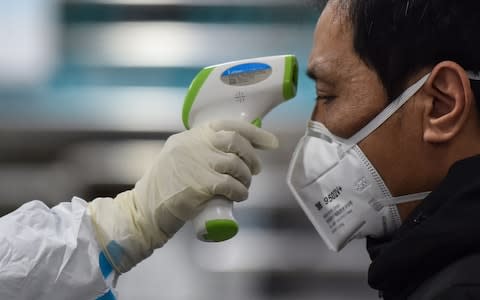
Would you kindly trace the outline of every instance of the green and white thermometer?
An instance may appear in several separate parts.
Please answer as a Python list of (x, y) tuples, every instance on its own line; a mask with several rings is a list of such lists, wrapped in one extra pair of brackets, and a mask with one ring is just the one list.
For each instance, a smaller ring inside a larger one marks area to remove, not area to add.
[[(187, 129), (208, 121), (216, 120), (244, 120), (261, 127), (264, 116), (281, 103), (295, 97), (297, 92), (298, 70), (297, 58), (293, 55), (281, 55), (275, 56), (256, 58), (220, 64), (204, 68), (193, 80), (186, 96), (183, 111), (183, 123)], [(233, 215), (233, 202), (219, 196), (210, 201), (202, 211), (194, 218), (193, 223), (198, 240), (210, 242), (219, 242), (227, 240), (236, 235), (239, 229), (238, 224)]]

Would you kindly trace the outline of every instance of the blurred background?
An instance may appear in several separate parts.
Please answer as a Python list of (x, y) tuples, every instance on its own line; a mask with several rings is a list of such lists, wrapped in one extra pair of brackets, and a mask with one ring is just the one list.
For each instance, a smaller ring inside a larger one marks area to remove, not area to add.
[(50, 205), (69, 200), (75, 195), (90, 201), (97, 196), (113, 196), (133, 185), (161, 148), (165, 139), (182, 130), (181, 110), (186, 89), (197, 72), (205, 66), (239, 59), (289, 53), (297, 55), (301, 64), (300, 90), (296, 99), (279, 107), (264, 120), (264, 127), (279, 136), (282, 148), (275, 152), (262, 154), (264, 172), (253, 180), (249, 201), (236, 206), (236, 214), (241, 224), (241, 231), (234, 240), (219, 244), (207, 244), (195, 241), (191, 225), (185, 226), (172, 241), (119, 280), (118, 289), (122, 299), (207, 299), (256, 300), (277, 299), (375, 299), (377, 294), (367, 287), (366, 276), (369, 261), (362, 241), (355, 242), (339, 255), (329, 252), (287, 189), (285, 175), (291, 152), (302, 134), (314, 103), (314, 86), (304, 75), (311, 43), (311, 38), (320, 10), (311, 6), (314, 1), (294, 0), (18, 0), (0, 2), (0, 214), (4, 215), (30, 200), (39, 199)]

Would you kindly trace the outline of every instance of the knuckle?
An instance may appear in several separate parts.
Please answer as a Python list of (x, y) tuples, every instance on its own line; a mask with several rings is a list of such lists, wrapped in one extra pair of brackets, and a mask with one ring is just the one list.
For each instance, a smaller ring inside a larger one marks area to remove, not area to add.
[(233, 167), (234, 166), (238, 166), (240, 163), (240, 159), (237, 155), (232, 153), (228, 153), (227, 156), (227, 160), (229, 164)]
[(248, 188), (250, 188), (252, 179), (251, 180), (251, 176), (247, 176), (244, 180), (245, 186)]
[(228, 139), (232, 139), (236, 133), (233, 131), (221, 130), (223, 131), (219, 131), (218, 134), (224, 138)]
[(221, 150), (227, 150), (231, 147), (232, 139), (230, 133), (225, 131), (221, 131), (216, 133), (212, 140), (212, 143), (213, 145)]
[(227, 174), (224, 174), (223, 177), (223, 183), (228, 187), (229, 187), (230, 191), (234, 186), (235, 188), (235, 181), (233, 177)]
[(249, 169), (253, 172), (251, 173), (256, 173), (256, 172), (260, 167), (260, 161), (257, 156), (253, 155), (249, 158), (248, 165)]
[(226, 166), (225, 164), (220, 162), (216, 160), (212, 161), (211, 160), (209, 164), (211, 168), (212, 169), (215, 171), (222, 173), (227, 171)]
[(239, 138), (239, 134), (237, 132), (231, 131), (222, 131), (224, 138), (230, 145), (236, 143)]
[(258, 165), (260, 163), (260, 159), (258, 155), (254, 152), (253, 151), (249, 153), (249, 157), (251, 162)]
[(235, 201), (240, 202), (247, 200), (249, 195), (249, 192), (247, 188), (246, 190), (242, 191), (239, 195), (238, 199)]

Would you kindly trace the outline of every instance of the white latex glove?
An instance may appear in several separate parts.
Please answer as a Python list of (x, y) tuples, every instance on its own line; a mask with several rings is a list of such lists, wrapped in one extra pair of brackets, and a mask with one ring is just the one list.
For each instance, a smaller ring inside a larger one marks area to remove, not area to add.
[(186, 221), (191, 219), (199, 213), (207, 201), (218, 195), (223, 196), (233, 201), (244, 201), (247, 197), (252, 175), (259, 174), (260, 164), (254, 148), (261, 149), (274, 149), (278, 147), (278, 141), (275, 136), (246, 122), (238, 121), (214, 121), (170, 137), (152, 166), (136, 184), (134, 189), (120, 194), (115, 198), (98, 198), (89, 204), (89, 212), (96, 229), (96, 237), (114, 268), (120, 273), (126, 272), (151, 254), (153, 250), (160, 247), (181, 228)]

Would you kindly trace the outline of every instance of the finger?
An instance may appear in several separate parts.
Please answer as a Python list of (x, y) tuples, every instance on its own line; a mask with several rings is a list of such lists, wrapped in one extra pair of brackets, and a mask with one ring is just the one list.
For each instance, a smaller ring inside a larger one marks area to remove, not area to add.
[(225, 155), (220, 159), (216, 160), (213, 164), (212, 168), (219, 173), (224, 174), (230, 175), (239, 180), (242, 184), (248, 188), (250, 186), (251, 180), (252, 175), (250, 170), (244, 161), (234, 154), (229, 153)]
[(215, 137), (211, 140), (214, 147), (223, 152), (236, 154), (239, 157), (244, 161), (250, 170), (251, 174), (255, 175), (259, 173), (261, 168), (259, 159), (252, 144), (240, 134), (232, 131), (221, 131), (216, 133)]
[(276, 136), (267, 131), (257, 127), (247, 122), (243, 121), (224, 120), (222, 121), (212, 121), (209, 126), (215, 131), (232, 131), (237, 132), (250, 142), (255, 148), (266, 150), (272, 150), (278, 148), (279, 144), (278, 140)]
[(214, 195), (218, 195), (226, 197), (226, 198), (236, 202), (240, 202), (246, 200), (248, 197), (248, 190), (246, 186), (245, 186), (239, 181), (231, 176), (223, 174), (219, 175), (219, 180), (217, 184), (212, 188), (212, 192)]

